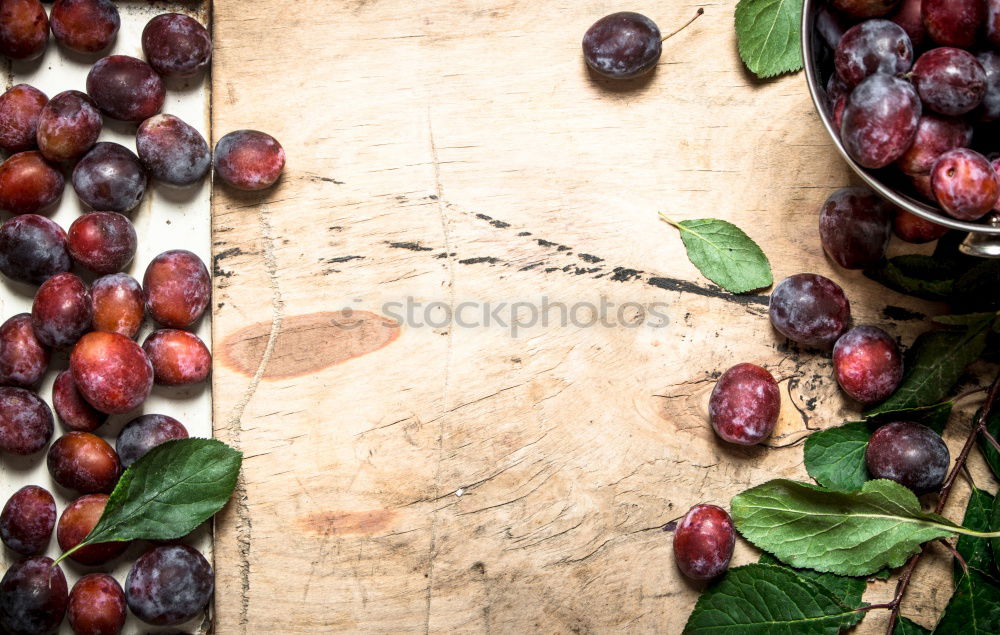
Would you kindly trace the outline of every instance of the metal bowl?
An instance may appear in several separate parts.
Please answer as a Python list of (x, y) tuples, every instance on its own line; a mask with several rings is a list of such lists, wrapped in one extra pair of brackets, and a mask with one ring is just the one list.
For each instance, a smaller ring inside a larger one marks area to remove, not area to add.
[[(1000, 258), (1000, 214), (990, 212), (984, 221), (976, 223), (960, 221), (944, 214), (940, 209), (913, 198), (891, 182), (891, 175), (886, 170), (878, 171), (866, 169), (853, 160), (846, 151), (841, 141), (839, 133), (834, 127), (828, 105), (824, 81), (832, 71), (832, 52), (816, 28), (816, 18), (824, 0), (804, 0), (801, 34), (801, 43), (806, 79), (812, 100), (824, 127), (838, 152), (852, 169), (866, 184), (883, 197), (899, 207), (924, 219), (951, 229), (970, 232), (959, 248), (967, 254), (983, 257)], [(825, 60), (826, 69), (822, 68)]]

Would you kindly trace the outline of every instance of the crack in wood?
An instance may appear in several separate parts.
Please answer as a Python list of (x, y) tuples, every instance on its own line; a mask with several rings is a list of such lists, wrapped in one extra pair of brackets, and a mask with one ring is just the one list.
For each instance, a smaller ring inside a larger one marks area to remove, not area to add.
[[(449, 221), (444, 201), (444, 192), (441, 180), (440, 162), (435, 140), (430, 105), (427, 106), (427, 118), (428, 140), (432, 162), (435, 193), (431, 198), (436, 201), (446, 254), (452, 252), (452, 243), (448, 225)], [(428, 551), (426, 601), (424, 632), (429, 634), (433, 595), (434, 573), (434, 562), (437, 545), (437, 509), (431, 515), (429, 547)], [(443, 416), (438, 424), (437, 457), (434, 480), (435, 496), (440, 495), (440, 491), (444, 446), (445, 422)], [(447, 345), (444, 363), (442, 402), (447, 405), (450, 381), (450, 370), (453, 351), (453, 338), (452, 329), (447, 330)], [(455, 306), (455, 279), (456, 271), (454, 259), (448, 256), (446, 263), (448, 274), (449, 305)]]
[[(264, 204), (258, 207), (258, 223), (263, 241), (263, 258), (272, 293), (272, 319), (269, 337), (256, 371), (240, 399), (227, 419), (226, 426), (231, 435), (232, 443), (235, 447), (241, 447), (242, 417), (247, 406), (253, 397), (265, 373), (280, 331), (283, 317), (284, 305), (279, 284), (277, 262), (275, 257), (272, 227), (268, 218), (268, 209)], [(241, 604), (239, 621), (242, 633), (248, 633), (249, 615), (250, 565), (249, 560), (252, 530), (252, 521), (244, 472), (240, 471), (235, 493), (237, 518), (236, 538), (239, 555), (239, 563), (241, 587)]]

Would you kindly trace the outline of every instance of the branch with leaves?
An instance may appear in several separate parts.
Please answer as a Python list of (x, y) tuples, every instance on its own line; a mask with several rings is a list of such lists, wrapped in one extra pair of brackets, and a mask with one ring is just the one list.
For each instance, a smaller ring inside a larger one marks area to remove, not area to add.
[[(757, 563), (733, 568), (704, 591), (688, 620), (685, 633), (794, 633), (834, 635), (859, 624), (871, 611), (889, 611), (887, 635), (931, 632), (904, 616), (906, 595), (923, 552), (932, 541), (942, 544), (953, 556), (954, 593), (933, 629), (935, 633), (974, 635), (1000, 632), (1000, 499), (974, 483), (960, 524), (941, 515), (970, 456), (977, 451), (1000, 482), (1000, 374), (988, 388), (958, 389), (969, 366), (980, 360), (1000, 362), (1000, 261), (980, 261), (959, 253), (960, 235), (947, 235), (930, 256), (902, 256), (888, 260), (864, 273), (893, 290), (949, 303), (953, 313), (932, 318), (930, 328), (916, 339), (907, 352), (904, 378), (895, 393), (854, 421), (813, 433), (804, 444), (804, 466), (815, 484), (782, 479), (769, 481), (741, 493), (730, 502), (734, 524), (741, 535), (764, 552)], [(983, 400), (966, 438), (930, 510), (909, 489), (889, 480), (870, 480), (864, 456), (873, 430), (892, 421), (918, 422), (942, 434), (949, 423), (958, 400)], [(862, 597), (871, 579), (888, 579), (894, 572), (899, 574), (891, 601), (879, 604), (864, 604)]]

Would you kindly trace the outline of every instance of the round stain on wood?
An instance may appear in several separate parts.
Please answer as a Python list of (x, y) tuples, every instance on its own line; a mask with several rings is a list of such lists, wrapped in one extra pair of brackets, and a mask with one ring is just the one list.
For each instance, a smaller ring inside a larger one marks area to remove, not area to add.
[[(263, 374), (263, 379), (283, 379), (311, 373), (381, 349), (396, 339), (400, 331), (399, 323), (368, 311), (333, 311), (285, 317), (275, 341), (274, 349)], [(250, 325), (226, 337), (223, 342), (221, 360), (223, 364), (248, 376), (252, 376), (256, 373), (267, 346), (271, 330), (271, 321)]]

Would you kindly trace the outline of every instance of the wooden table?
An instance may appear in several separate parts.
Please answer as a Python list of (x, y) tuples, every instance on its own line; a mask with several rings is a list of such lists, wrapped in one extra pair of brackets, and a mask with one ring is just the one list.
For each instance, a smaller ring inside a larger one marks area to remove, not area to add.
[[(777, 279), (803, 270), (831, 276), (847, 289), (857, 323), (877, 323), (909, 344), (939, 307), (899, 295), (825, 261), (816, 231), (818, 206), (850, 177), (815, 118), (802, 75), (759, 83), (743, 69), (736, 53), (731, 2), (707, 6), (703, 18), (668, 42), (654, 76), (620, 86), (593, 78), (584, 67), (578, 43), (589, 24), (623, 7), (648, 14), (667, 31), (691, 17), (697, 4), (454, 0), (378, 0), (217, 2), (214, 8), (213, 135), (251, 127), (274, 133), (288, 151), (288, 167), (280, 185), (261, 198), (217, 188), (214, 198), (215, 434), (247, 453), (237, 497), (216, 523), (217, 623), (219, 633), (405, 632), (680, 632), (700, 588), (680, 576), (671, 555), (672, 522), (698, 501), (726, 505), (735, 493), (773, 477), (805, 478), (801, 442), (809, 432), (857, 416), (835, 387), (828, 358), (791, 348), (768, 326), (765, 296), (736, 297), (714, 289), (687, 260), (675, 231), (657, 219), (658, 210), (680, 219), (719, 216), (741, 225), (768, 253)], [(706, 419), (706, 401), (717, 373), (742, 360), (763, 364), (781, 380), (784, 404), (779, 427), (767, 447), (741, 450), (717, 443)], [(667, 327), (538, 325), (513, 335), (508, 327), (442, 325), (447, 305), (543, 301), (581, 308), (577, 323), (588, 323), (586, 304), (664, 303)], [(950, 568), (925, 557), (903, 612), (930, 626), (950, 594)], [(411, 297), (437, 325), (387, 322), (386, 306)], [(964, 436), (966, 410), (946, 435), (953, 450)], [(757, 553), (741, 540), (734, 562), (755, 560)], [(885, 614), (872, 614), (859, 632), (876, 632)], [(891, 589), (880, 583), (866, 599), (886, 599)], [(990, 483), (980, 464), (972, 465), (978, 481)]]

